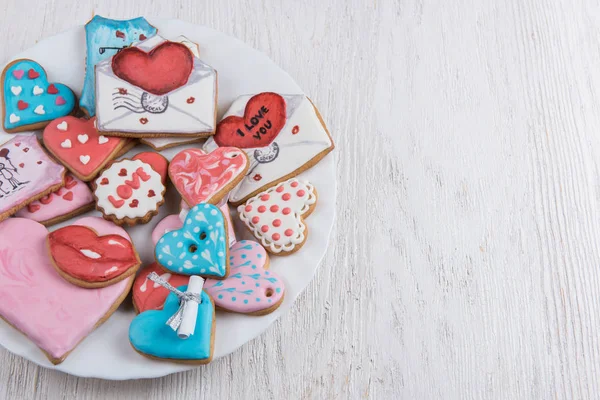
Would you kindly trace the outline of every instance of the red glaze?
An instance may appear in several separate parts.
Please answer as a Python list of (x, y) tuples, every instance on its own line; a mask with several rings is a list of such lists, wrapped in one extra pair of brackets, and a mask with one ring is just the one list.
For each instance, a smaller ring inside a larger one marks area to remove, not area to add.
[(154, 310), (162, 308), (167, 297), (170, 292), (166, 289), (150, 280), (146, 278), (150, 273), (155, 272), (169, 282), (172, 286), (176, 287), (188, 285), (189, 277), (168, 273), (155, 262), (140, 271), (134, 282), (132, 291), (133, 295), (133, 302), (138, 312), (143, 312), (149, 310)]
[(277, 93), (265, 92), (256, 95), (251, 98), (246, 105), (243, 118), (236, 116), (230, 116), (224, 119), (218, 124), (214, 138), (215, 142), (221, 147), (230, 146), (241, 148), (251, 148), (268, 146), (277, 136), (286, 123), (286, 103), (284, 98)]
[(112, 69), (116, 76), (146, 91), (156, 95), (164, 95), (186, 84), (193, 68), (193, 55), (184, 44), (166, 41), (147, 53), (136, 47), (131, 47), (124, 49), (115, 55), (112, 60)]
[(48, 235), (48, 244), (51, 256), (56, 266), (67, 274), (77, 279), (89, 282), (103, 282), (120, 276), (131, 268), (138, 266), (140, 262), (130, 241), (119, 235), (112, 235), (98, 236), (92, 229), (83, 226), (71, 225), (52, 232)]
[(158, 153), (154, 152), (142, 152), (135, 155), (132, 159), (135, 160), (140, 160), (150, 165), (152, 169), (159, 173), (162, 179), (162, 182), (165, 186), (168, 174), (168, 166), (169, 162), (165, 157)]

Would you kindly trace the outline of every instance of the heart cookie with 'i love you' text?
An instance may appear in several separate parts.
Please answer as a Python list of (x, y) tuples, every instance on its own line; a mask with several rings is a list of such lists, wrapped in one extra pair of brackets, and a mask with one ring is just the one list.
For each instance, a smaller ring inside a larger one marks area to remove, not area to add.
[(270, 253), (281, 255), (289, 255), (299, 250), (304, 244), (308, 235), (308, 229), (304, 222), (304, 218), (308, 217), (315, 208), (317, 200), (317, 191), (310, 183), (300, 181), (296, 178), (292, 178), (273, 187), (249, 199), (245, 204), (238, 207), (239, 216), (248, 228)]
[[(115, 311), (128, 294), (133, 278), (127, 279), (108, 287), (96, 289), (87, 289), (76, 286), (63, 279), (52, 266), (46, 246), (47, 229), (36, 221), (19, 218), (13, 218), (0, 223), (0, 303), (0, 316), (10, 324), (25, 335), (46, 354), (52, 363), (60, 364), (79, 343)], [(102, 234), (125, 233), (121, 228), (99, 218), (87, 218), (86, 224)]]
[(129, 144), (129, 140), (115, 137), (107, 137), (99, 134), (96, 128), (96, 118), (88, 120), (69, 116), (63, 118), (59, 118), (49, 123), (43, 131), (43, 140), (46, 148), (68, 168), (75, 176), (84, 181), (91, 181), (105, 165), (114, 158)]

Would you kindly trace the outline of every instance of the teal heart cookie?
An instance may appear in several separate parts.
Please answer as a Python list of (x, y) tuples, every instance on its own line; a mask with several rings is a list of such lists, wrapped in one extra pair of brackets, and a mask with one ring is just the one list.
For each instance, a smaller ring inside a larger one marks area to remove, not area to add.
[(225, 279), (229, 273), (227, 225), (224, 216), (219, 208), (211, 204), (202, 203), (195, 206), (190, 210), (181, 229), (166, 233), (159, 240), (155, 248), (155, 256), (158, 263), (171, 272), (183, 275), (199, 275), (216, 279)]
[[(129, 330), (129, 340), (134, 349), (144, 355), (156, 358), (202, 364), (210, 362), (213, 355), (213, 344), (215, 321), (214, 303), (209, 295), (204, 290), (201, 294), (201, 302), (198, 306), (198, 313), (194, 333), (187, 339), (180, 339), (175, 331), (165, 323), (179, 309), (179, 299), (173, 292), (168, 295), (162, 310), (151, 310), (143, 312), (135, 317), (131, 323)], [(187, 286), (177, 288), (182, 292), (186, 292)]]
[(4, 105), (3, 124), (4, 130), (8, 132), (14, 132), (37, 128), (42, 128), (49, 122), (57, 118), (69, 115), (75, 107), (75, 94), (65, 85), (57, 83), (49, 83), (45, 71), (40, 64), (32, 60), (26, 59), (20, 59), (11, 63), (5, 68), (2, 76), (3, 98)]

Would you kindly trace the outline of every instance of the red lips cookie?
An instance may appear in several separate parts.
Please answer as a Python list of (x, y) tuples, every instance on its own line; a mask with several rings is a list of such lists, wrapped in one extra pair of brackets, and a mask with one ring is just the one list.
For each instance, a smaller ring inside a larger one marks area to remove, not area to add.
[(47, 238), (47, 244), (53, 264), (59, 274), (68, 281), (78, 286), (89, 288), (97, 288), (109, 286), (134, 274), (140, 265), (140, 259), (129, 239), (117, 234), (113, 234), (100, 236), (94, 229), (85, 226), (75, 225), (70, 225), (50, 233)]
[(193, 55), (184, 44), (166, 41), (149, 52), (145, 52), (137, 47), (130, 47), (122, 50), (113, 57), (112, 68), (115, 75), (124, 80), (150, 93), (157, 95), (163, 95), (186, 84), (193, 68)]
[(107, 137), (99, 134), (95, 125), (95, 118), (88, 120), (69, 116), (54, 120), (47, 125), (43, 133), (44, 146), (57, 158), (76, 176), (83, 181), (91, 181), (103, 167), (120, 153), (130, 140), (113, 137)]

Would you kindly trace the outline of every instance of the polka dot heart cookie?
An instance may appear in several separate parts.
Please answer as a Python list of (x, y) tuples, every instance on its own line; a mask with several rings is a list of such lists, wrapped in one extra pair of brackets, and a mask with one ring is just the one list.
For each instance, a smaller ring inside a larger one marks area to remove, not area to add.
[(317, 200), (317, 191), (310, 183), (293, 178), (269, 189), (249, 199), (245, 204), (238, 207), (239, 217), (254, 235), (270, 253), (281, 255), (289, 255), (299, 250), (306, 241), (308, 230), (304, 222), (304, 218), (308, 217), (315, 207)]

